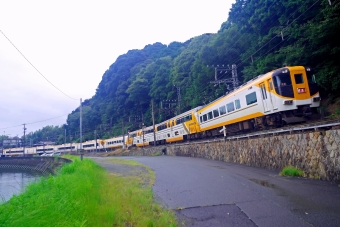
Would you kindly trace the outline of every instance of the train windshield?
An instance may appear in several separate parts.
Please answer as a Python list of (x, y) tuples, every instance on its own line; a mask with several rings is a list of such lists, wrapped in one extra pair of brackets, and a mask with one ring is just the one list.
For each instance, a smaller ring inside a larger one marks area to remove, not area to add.
[(292, 82), (289, 70), (287, 68), (283, 68), (274, 72), (272, 77), (276, 93), (282, 96), (287, 97), (294, 98), (294, 94), (292, 84)]
[(316, 83), (315, 74), (314, 70), (308, 67), (306, 67), (306, 73), (309, 87), (310, 93), (311, 96), (315, 95), (318, 91), (318, 87)]

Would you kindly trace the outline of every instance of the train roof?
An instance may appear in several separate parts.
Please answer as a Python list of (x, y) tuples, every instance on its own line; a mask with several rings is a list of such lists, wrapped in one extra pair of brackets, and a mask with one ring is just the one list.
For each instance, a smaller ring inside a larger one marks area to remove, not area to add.
[(202, 108), (203, 108), (203, 106), (199, 106), (197, 107), (192, 109), (178, 115), (175, 115), (177, 116), (171, 118), (167, 120), (162, 122), (163, 123), (155, 124), (158, 125), (163, 124), (168, 121), (177, 119), (181, 117), (185, 116), (193, 112), (196, 112)]

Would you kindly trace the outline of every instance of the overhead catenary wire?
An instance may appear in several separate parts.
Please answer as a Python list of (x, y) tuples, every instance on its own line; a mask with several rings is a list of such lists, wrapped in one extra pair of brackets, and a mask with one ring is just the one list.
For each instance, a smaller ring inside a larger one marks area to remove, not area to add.
[[(68, 115), (63, 115), (47, 119), (34, 122), (29, 123), (25, 123), (25, 125), (29, 125), (37, 123), (39, 123), (51, 120), (62, 117), (67, 116), (69, 115), (67, 114)], [(11, 126), (2, 128), (0, 128), (0, 130), (13, 128), (18, 127), (20, 127), (24, 124), (20, 124), (20, 125)]]
[(4, 33), (1, 29), (0, 31), (3, 35), (11, 44), (20, 54), (38, 73), (50, 84), (60, 92), (69, 98), (73, 100), (80, 100), (75, 98), (74, 98), (68, 95), (61, 90), (50, 81), (35, 67), (25, 56), (14, 44)]

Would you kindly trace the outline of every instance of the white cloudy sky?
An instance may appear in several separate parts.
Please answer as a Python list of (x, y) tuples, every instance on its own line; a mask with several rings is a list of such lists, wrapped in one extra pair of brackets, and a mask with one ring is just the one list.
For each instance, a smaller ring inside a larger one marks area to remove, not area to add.
[[(10, 136), (23, 135), (22, 124), (27, 123), (27, 133), (40, 129), (47, 125), (61, 125), (66, 122), (67, 114), (79, 106), (80, 98), (87, 99), (93, 96), (103, 74), (116, 59), (120, 55), (124, 54), (130, 49), (142, 49), (145, 45), (157, 42), (168, 44), (174, 41), (183, 42), (193, 37), (206, 33), (216, 33), (223, 22), (227, 20), (229, 11), (234, 0), (101, 0), (54, 0), (0, 0), (0, 134), (10, 134)], [(69, 98), (46, 81), (47, 79), (63, 92), (74, 99)], [(19, 52), (26, 56), (27, 61)]]

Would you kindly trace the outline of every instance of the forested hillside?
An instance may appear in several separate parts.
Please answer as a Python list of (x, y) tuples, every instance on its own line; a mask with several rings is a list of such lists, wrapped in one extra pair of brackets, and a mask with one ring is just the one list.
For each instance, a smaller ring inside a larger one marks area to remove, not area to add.
[[(291, 65), (306, 65), (316, 69), (317, 81), (321, 89), (323, 97), (335, 97), (340, 87), (340, 48), (338, 39), (340, 20), (339, 0), (237, 0), (230, 10), (228, 20), (222, 24), (220, 30), (215, 34), (203, 34), (189, 40), (184, 43), (174, 42), (167, 46), (160, 43), (145, 46), (143, 50), (131, 50), (120, 56), (116, 60), (103, 75), (95, 94), (92, 98), (83, 102), (83, 130), (85, 139), (94, 139), (96, 129), (97, 136), (102, 138), (122, 134), (122, 128), (133, 130), (140, 126), (130, 122), (138, 116), (143, 116), (144, 121), (147, 126), (152, 124), (151, 115), (151, 101), (153, 100), (155, 109), (156, 123), (171, 117), (169, 113), (160, 109), (162, 100), (178, 100), (179, 91), (181, 100), (180, 105), (173, 106), (177, 112), (182, 112), (207, 103), (219, 97), (229, 91), (226, 85), (215, 86), (209, 82), (215, 79), (213, 64), (226, 67), (236, 64), (239, 79), (242, 83), (258, 75), (280, 67), (284, 64)], [(70, 113), (65, 126), (72, 135), (79, 132), (79, 108)], [(218, 79), (231, 78), (231, 71), (226, 69), (225, 73), (219, 70)]]

